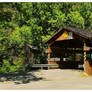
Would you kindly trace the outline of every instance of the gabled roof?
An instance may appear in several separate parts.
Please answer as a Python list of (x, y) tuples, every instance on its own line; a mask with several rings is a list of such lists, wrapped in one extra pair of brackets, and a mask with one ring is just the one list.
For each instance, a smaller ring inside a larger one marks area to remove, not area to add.
[(48, 39), (45, 43), (45, 44), (49, 43), (57, 38), (61, 35), (63, 31), (61, 30), (65, 30), (71, 32), (72, 32), (86, 39), (92, 39), (92, 32), (88, 30), (81, 29), (70, 27), (62, 27), (58, 30), (60, 31), (57, 31), (54, 35), (50, 36), (52, 37)]

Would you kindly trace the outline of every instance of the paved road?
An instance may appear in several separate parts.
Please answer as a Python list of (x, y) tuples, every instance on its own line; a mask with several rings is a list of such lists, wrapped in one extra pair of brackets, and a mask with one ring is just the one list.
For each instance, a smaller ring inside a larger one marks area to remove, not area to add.
[(21, 74), (10, 75), (7, 77), (5, 77), (1, 76), (0, 89), (20, 89), (24, 90), (22, 89), (26, 90), (28, 89), (32, 90), (30, 89), (34, 90), (32, 89), (39, 90), (43, 89), (46, 90), (44, 89), (61, 90), (65, 89), (67, 90), (74, 89), (74, 90), (78, 89), (76, 90), (82, 90), (80, 89), (84, 90), (87, 89), (87, 90), (91, 89), (92, 91), (92, 77), (86, 77), (88, 76), (82, 77), (80, 72), (77, 70), (67, 70), (53, 69), (55, 70), (51, 69), (53, 70), (43, 70), (32, 72)]

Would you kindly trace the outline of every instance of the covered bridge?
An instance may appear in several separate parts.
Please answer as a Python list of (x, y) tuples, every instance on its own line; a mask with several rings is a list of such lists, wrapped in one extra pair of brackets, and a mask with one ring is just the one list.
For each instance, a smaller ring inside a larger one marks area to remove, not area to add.
[(47, 48), (46, 53), (48, 53), (48, 64), (57, 64), (57, 66), (56, 67), (54, 66), (48, 68), (66, 68), (64, 69), (68, 68), (75, 69), (81, 68), (82, 65), (83, 67), (85, 72), (89, 73), (88, 74), (92, 73), (92, 65), (91, 61), (92, 63), (91, 57), (92, 59), (92, 32), (88, 30), (81, 29), (68, 27), (63, 27), (58, 30), (60, 31), (57, 31), (53, 36), (52, 34), (51, 38), (46, 41), (45, 44), (48, 44), (48, 50)]

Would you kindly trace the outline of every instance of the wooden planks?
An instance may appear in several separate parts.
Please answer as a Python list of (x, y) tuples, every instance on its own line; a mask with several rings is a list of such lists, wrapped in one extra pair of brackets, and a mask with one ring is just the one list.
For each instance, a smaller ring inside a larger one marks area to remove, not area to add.
[(64, 31), (63, 35), (62, 33), (61, 36), (58, 37), (55, 41), (65, 40), (69, 39), (69, 36), (67, 31)]

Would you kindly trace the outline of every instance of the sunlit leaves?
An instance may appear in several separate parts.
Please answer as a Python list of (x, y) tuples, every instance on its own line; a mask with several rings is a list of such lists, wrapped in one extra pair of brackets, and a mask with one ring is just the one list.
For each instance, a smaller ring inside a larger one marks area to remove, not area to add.
[[(64, 26), (68, 26), (80, 28), (92, 29), (92, 4), (90, 3), (33, 3), (29, 2), (31, 3), (0, 3), (0, 56), (3, 57), (8, 55), (8, 51), (11, 52), (10, 49), (10, 48), (14, 47), (16, 52), (17, 51), (23, 53), (23, 56), (25, 53), (23, 52), (25, 52), (23, 48), (28, 44), (35, 46), (44, 48), (42, 44), (61, 27)], [(20, 53), (17, 54), (20, 55)], [(10, 56), (7, 57), (10, 58)], [(22, 48), (23, 50), (20, 49)]]
[(80, 13), (76, 11), (77, 12), (70, 12), (67, 16), (67, 21), (68, 25), (73, 27), (84, 28), (84, 19), (83, 18), (80, 14)]

